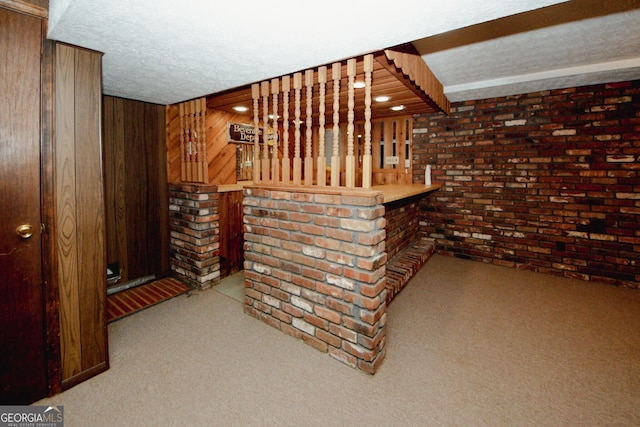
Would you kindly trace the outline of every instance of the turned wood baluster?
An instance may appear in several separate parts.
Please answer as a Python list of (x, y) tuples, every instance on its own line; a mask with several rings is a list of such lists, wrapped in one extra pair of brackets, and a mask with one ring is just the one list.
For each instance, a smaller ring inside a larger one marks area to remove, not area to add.
[(180, 103), (179, 106), (180, 131), (180, 154), (181, 176), (181, 181), (184, 182), (186, 181), (186, 164), (187, 158), (186, 160), (185, 133), (184, 113), (185, 115), (184, 107), (184, 103)]
[(306, 144), (304, 166), (304, 185), (309, 186), (313, 184), (313, 169), (312, 146), (312, 110), (313, 80), (314, 74), (313, 70), (306, 70), (305, 73), (306, 99), (306, 133), (305, 140)]
[(319, 97), (319, 144), (317, 160), (317, 186), (326, 186), (326, 167), (325, 144), (325, 100), (327, 76), (327, 66), (323, 66), (318, 69)]
[(206, 127), (206, 113), (207, 109), (206, 102), (206, 98), (201, 98), (201, 129), (200, 133), (202, 138), (202, 145), (201, 149), (200, 160), (202, 165), (203, 173), (203, 177), (201, 182), (208, 183), (208, 171), (207, 150)]
[(290, 184), (290, 176), (291, 170), (289, 154), (289, 102), (290, 80), (290, 76), (284, 76), (282, 79), (283, 105), (283, 148), (282, 171), (282, 180), (286, 185)]
[(352, 188), (355, 186), (355, 167), (354, 144), (354, 109), (355, 105), (354, 98), (354, 86), (356, 70), (356, 59), (352, 58), (347, 61), (348, 91), (348, 113), (347, 136), (347, 154), (345, 159), (346, 163), (346, 188)]
[(301, 181), (301, 177), (302, 161), (300, 153), (300, 127), (301, 123), (300, 116), (300, 108), (301, 96), (300, 92), (302, 85), (302, 73), (294, 73), (294, 80), (295, 104), (295, 119), (294, 124), (295, 128), (294, 137), (294, 150), (293, 173), (293, 185), (300, 185)]
[(252, 87), (253, 111), (254, 115), (254, 147), (252, 169), (253, 167), (253, 182), (257, 183), (261, 182), (259, 162), (260, 162), (259, 128), (259, 92), (260, 88), (259, 84), (253, 84)]
[(201, 119), (201, 104), (198, 99), (197, 101), (192, 101), (193, 103), (195, 130), (194, 134), (196, 135), (196, 150), (195, 154), (196, 180), (198, 182), (203, 182), (203, 172), (201, 155), (203, 142), (201, 130), (202, 126)]
[(339, 141), (339, 107), (340, 89), (341, 67), (341, 63), (334, 63), (332, 66), (333, 90), (333, 147), (331, 161), (331, 187), (339, 187), (340, 170)]
[(195, 173), (193, 166), (195, 156), (194, 154), (196, 150), (195, 142), (195, 138), (198, 136), (194, 134), (195, 127), (194, 124), (194, 113), (192, 103), (188, 101), (187, 106), (187, 112), (189, 135), (189, 158), (187, 166), (187, 171), (188, 181), (193, 182)]
[(273, 152), (271, 162), (271, 173), (273, 182), (277, 183), (279, 179), (279, 162), (278, 137), (279, 133), (278, 124), (278, 96), (280, 88), (279, 87), (279, 81), (277, 78), (271, 80), (271, 90), (273, 101), (273, 112), (272, 125), (274, 133), (273, 134)]
[(263, 149), (262, 170), (263, 181), (268, 182), (271, 180), (270, 175), (270, 166), (268, 140), (268, 118), (269, 110), (268, 112), (269, 92), (269, 81), (265, 81), (261, 83), (261, 92), (263, 99), (263, 143), (264, 145)]
[(364, 143), (363, 168), (362, 187), (367, 189), (371, 188), (372, 172), (372, 160), (371, 127), (371, 90), (372, 82), (373, 60), (373, 55), (366, 55), (364, 58), (365, 88), (365, 116), (364, 131), (365, 129)]

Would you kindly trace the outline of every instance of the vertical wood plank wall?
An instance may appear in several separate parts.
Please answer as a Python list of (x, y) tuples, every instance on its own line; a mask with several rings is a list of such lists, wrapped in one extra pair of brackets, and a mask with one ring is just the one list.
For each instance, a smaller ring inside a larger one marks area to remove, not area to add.
[(109, 264), (119, 262), (122, 276), (120, 283), (151, 275), (159, 277), (169, 274), (169, 247), (167, 174), (166, 131), (165, 122), (166, 106), (105, 96), (103, 114), (106, 222), (107, 260)]
[(104, 200), (102, 171), (101, 118), (101, 54), (65, 45), (59, 43), (56, 47), (56, 128), (55, 143), (57, 232), (56, 236), (60, 298), (60, 319), (62, 374), (63, 388), (68, 388), (108, 367), (106, 319), (106, 264)]

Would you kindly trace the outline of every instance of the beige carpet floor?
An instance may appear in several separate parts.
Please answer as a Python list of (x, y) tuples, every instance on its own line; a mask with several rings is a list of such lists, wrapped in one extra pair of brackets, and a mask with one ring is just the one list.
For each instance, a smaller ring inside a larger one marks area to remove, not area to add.
[(435, 255), (389, 306), (387, 357), (374, 377), (352, 369), (243, 313), (242, 303), (212, 289), (178, 297), (109, 325), (111, 369), (61, 394), (36, 403), (44, 405), (64, 405), (65, 426), (465, 426), (640, 426), (640, 292)]

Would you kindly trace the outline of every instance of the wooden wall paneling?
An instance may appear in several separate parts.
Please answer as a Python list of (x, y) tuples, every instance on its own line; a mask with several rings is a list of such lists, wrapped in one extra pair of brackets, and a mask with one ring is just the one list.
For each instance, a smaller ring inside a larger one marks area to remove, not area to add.
[(166, 147), (167, 179), (169, 183), (177, 183), (181, 182), (181, 162), (180, 139), (181, 129), (180, 125), (179, 108), (177, 104), (175, 105), (170, 105), (166, 107)]
[(54, 61), (56, 45), (52, 40), (46, 39), (46, 29), (47, 23), (43, 20), (42, 25), (43, 43), (42, 47), (41, 86), (42, 111), (41, 136), (41, 174), (42, 222), (46, 227), (42, 235), (42, 275), (46, 306), (45, 310), (47, 335), (47, 371), (49, 395), (61, 393), (62, 375), (62, 369), (60, 347), (60, 301), (56, 245), (56, 238), (58, 231), (56, 220), (56, 191), (55, 168), (54, 133), (55, 125), (55, 65)]
[(114, 138), (115, 128), (113, 125), (114, 104), (114, 98), (106, 96), (103, 99), (103, 167), (105, 179), (105, 221), (107, 256), (107, 264), (115, 263), (118, 259), (115, 220), (115, 206), (116, 202), (115, 179), (115, 156), (114, 152), (115, 148)]
[(82, 351), (82, 368), (84, 372), (106, 361), (106, 252), (102, 164), (101, 129), (101, 54), (79, 48), (76, 52), (76, 90), (75, 94), (76, 158), (76, 174), (80, 178), (76, 180), (78, 229), (78, 248), (82, 261), (82, 267), (79, 271), (79, 286)]
[[(207, 161), (208, 165), (209, 183), (213, 185), (236, 184), (236, 144), (228, 144), (227, 123), (241, 123), (252, 124), (250, 118), (245, 115), (229, 113), (224, 111), (208, 109), (206, 115)], [(180, 139), (179, 114), (177, 105), (167, 106), (166, 115), (166, 124), (167, 128), (166, 137), (167, 177), (169, 183), (181, 183), (180, 170)]]
[(104, 96), (105, 109), (112, 108), (111, 112), (105, 111), (105, 186), (107, 205), (107, 244), (110, 262), (120, 262), (122, 279), (120, 283), (153, 275), (163, 276), (169, 273), (169, 248), (166, 131), (166, 106)]
[(158, 180), (157, 208), (156, 212), (158, 216), (157, 229), (159, 236), (159, 245), (160, 253), (157, 259), (158, 263), (156, 271), (170, 273), (169, 247), (170, 243), (169, 224), (169, 211), (168, 178), (166, 166), (167, 153), (166, 148), (166, 134), (164, 124), (166, 107), (162, 105), (155, 105), (155, 123), (156, 137), (154, 141), (155, 152), (158, 158), (156, 175)]
[(227, 123), (248, 123), (248, 117), (231, 114), (221, 111), (208, 110), (206, 117), (207, 159), (209, 174), (209, 184), (219, 185), (236, 183), (236, 144), (228, 144), (227, 127)]
[(124, 232), (126, 239), (128, 270), (128, 280), (139, 278), (145, 274), (147, 262), (147, 255), (145, 244), (142, 240), (147, 207), (142, 199), (146, 199), (147, 189), (146, 171), (148, 159), (143, 150), (143, 133), (144, 111), (142, 102), (128, 101), (124, 105), (124, 132), (126, 136), (125, 151), (125, 187), (121, 197), (125, 198), (125, 208), (127, 215), (127, 222), (124, 230), (119, 230), (120, 234)]
[(80, 318), (78, 246), (76, 230), (78, 226), (77, 221), (76, 178), (75, 167), (76, 163), (74, 115), (69, 113), (75, 110), (75, 56), (73, 48), (58, 44), (56, 51), (56, 158), (56, 164), (57, 234), (57, 250), (60, 298), (61, 358), (62, 356), (62, 380), (67, 379), (82, 372), (81, 324)]
[(165, 148), (166, 144), (164, 128), (164, 107), (154, 104), (144, 103), (144, 124), (145, 134), (143, 139), (145, 143), (145, 151), (150, 159), (147, 179), (149, 183), (148, 187), (147, 218), (142, 222), (147, 226), (146, 235), (143, 239), (146, 243), (146, 250), (149, 254), (147, 266), (149, 273), (154, 273), (158, 276), (169, 274), (169, 260), (168, 205), (168, 198), (167, 175), (165, 166), (166, 152)]
[(114, 240), (117, 246), (116, 250), (120, 264), (121, 283), (129, 280), (129, 263), (128, 259), (127, 234), (122, 230), (126, 230), (128, 222), (125, 193), (126, 187), (125, 122), (125, 112), (124, 108), (125, 100), (118, 98), (113, 98), (113, 126), (114, 146), (113, 171), (115, 175), (112, 181), (115, 187), (115, 195), (116, 193), (114, 208), (115, 219)]
[(104, 109), (103, 114), (103, 129), (104, 163), (106, 231), (107, 251), (107, 264), (118, 262), (120, 267), (121, 282), (126, 282), (128, 278), (128, 265), (126, 235), (127, 214), (126, 207), (126, 201), (124, 197), (126, 180), (125, 171), (125, 159), (124, 112), (124, 99), (104, 95), (103, 100)]
[(158, 228), (159, 219), (158, 210), (161, 206), (158, 202), (158, 161), (155, 146), (158, 142), (157, 124), (155, 120), (154, 106), (140, 101), (140, 106), (142, 118), (140, 129), (140, 155), (146, 159), (146, 167), (143, 172), (146, 185), (146, 191), (143, 197), (144, 206), (140, 211), (143, 217), (137, 218), (138, 222), (136, 229), (140, 243), (146, 255), (144, 269), (140, 276), (151, 275), (158, 272), (159, 260), (157, 254), (158, 245), (160, 244), (159, 233), (154, 233)]

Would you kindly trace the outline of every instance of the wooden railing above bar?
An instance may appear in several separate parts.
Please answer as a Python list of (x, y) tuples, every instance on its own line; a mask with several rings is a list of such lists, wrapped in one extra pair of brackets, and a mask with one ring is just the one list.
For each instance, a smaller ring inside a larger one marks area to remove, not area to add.
[[(327, 67), (323, 66), (315, 70), (311, 69), (293, 75), (294, 103), (294, 159), (289, 158), (288, 141), (289, 95), (291, 76), (285, 76), (281, 78), (252, 85), (255, 135), (260, 135), (260, 125), (265, 127), (262, 133), (264, 137), (261, 143), (256, 139), (254, 152), (257, 161), (262, 151), (262, 168), (254, 170), (254, 183), (265, 182), (275, 184), (309, 186), (313, 185), (326, 186), (326, 180), (324, 127), (325, 123), (325, 97), (328, 78)], [(347, 60), (347, 70), (349, 90), (348, 109), (349, 125), (348, 150), (345, 181), (347, 189), (355, 187), (355, 172), (353, 122), (355, 108), (370, 109), (371, 99), (372, 67), (373, 55), (367, 55), (363, 58), (365, 74), (364, 79), (368, 87), (365, 105), (355, 106), (353, 99), (354, 83), (356, 76), (356, 59)], [(332, 67), (333, 91), (334, 95), (333, 152), (331, 159), (331, 173), (330, 186), (339, 187), (341, 168), (338, 143), (340, 98), (339, 91), (342, 63), (335, 63)], [(312, 101), (314, 90), (320, 94), (319, 116), (320, 142), (321, 151), (313, 157), (312, 147), (313, 105)], [(278, 154), (277, 145), (273, 152), (272, 164), (269, 168), (267, 156), (269, 151), (267, 130), (270, 123), (276, 136), (280, 134), (280, 125), (283, 129), (284, 151), (282, 158), (276, 158)], [(303, 149), (301, 138), (301, 109), (303, 88), (304, 89), (305, 117), (304, 160), (302, 156)], [(364, 155), (363, 170), (371, 174), (371, 148), (369, 143), (368, 148), (369, 152)], [(269, 109), (269, 100), (268, 93), (272, 95), (271, 106), (273, 113), (270, 121), (267, 113)], [(371, 188), (371, 178), (358, 180), (364, 183), (364, 188)], [(370, 114), (368, 116), (369, 125), (364, 127), (369, 133), (364, 139), (370, 141)], [(278, 106), (279, 95), (282, 95), (282, 115)], [(263, 120), (259, 120), (260, 103), (263, 110)], [(290, 181), (289, 172), (293, 168), (293, 180)], [(280, 115), (287, 121), (283, 123), (279, 120)], [(293, 167), (289, 164), (292, 159)]]
[[(360, 185), (365, 189), (370, 189), (372, 184), (372, 91), (374, 67), (374, 53), (363, 57), (355, 58), (316, 68), (252, 85), (253, 111), (255, 134), (260, 135), (260, 127), (264, 127), (262, 142), (255, 138), (255, 165), (261, 164), (262, 168), (254, 168), (254, 182), (291, 186), (324, 186), (354, 188)], [(412, 91), (419, 91), (421, 99), (427, 99), (432, 107), (435, 103), (444, 112), (449, 112), (449, 103), (442, 90), (442, 86), (419, 56), (394, 51), (386, 50), (382, 57), (392, 71), (409, 78)], [(354, 117), (364, 118), (362, 146), (358, 151), (358, 158), (354, 153)], [(354, 85), (356, 80), (364, 81), (364, 101), (355, 102)], [(333, 118), (332, 141), (325, 141), (325, 125), (328, 113)], [(347, 142), (346, 147), (340, 147), (339, 131), (344, 128), (341, 118), (346, 121)], [(312, 153), (312, 126), (316, 126), (318, 133), (317, 153)], [(274, 148), (269, 160), (269, 142), (267, 137), (269, 125), (273, 128)], [(289, 127), (293, 125), (293, 158), (289, 158)], [(347, 84), (347, 97), (341, 97), (340, 84)], [(277, 135), (282, 135), (282, 154), (277, 148)], [(302, 144), (302, 126), (305, 127), (303, 148)], [(291, 89), (293, 89), (293, 103), (289, 102)], [(290, 108), (294, 119), (289, 124)], [(325, 153), (325, 146), (331, 154), (329, 159)], [(300, 114), (304, 105), (304, 123)], [(314, 95), (318, 97), (317, 102), (312, 102)], [(380, 57), (376, 55), (376, 61), (380, 62)], [(260, 108), (263, 116), (260, 121)], [(346, 106), (346, 115), (342, 114)], [(327, 177), (327, 168), (331, 173)], [(324, 104), (329, 101), (329, 108)], [(317, 123), (312, 117), (317, 116)], [(341, 83), (346, 74), (347, 79)]]

